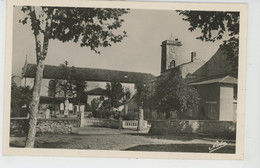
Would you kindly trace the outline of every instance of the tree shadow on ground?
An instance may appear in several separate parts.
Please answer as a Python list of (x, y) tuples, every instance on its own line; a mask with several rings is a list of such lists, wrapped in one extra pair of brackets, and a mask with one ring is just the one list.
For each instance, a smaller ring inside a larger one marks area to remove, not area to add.
[(10, 142), (9, 145), (11, 147), (20, 148), (24, 148), (25, 147), (25, 143), (24, 143)]
[(231, 143), (235, 143), (236, 141), (234, 137), (235, 136), (223, 135), (217, 135), (199, 134), (177, 134), (179, 135), (173, 134), (167, 134), (157, 135), (149, 133), (124, 133), (130, 135), (143, 136), (148, 138), (159, 139), (175, 140), (188, 141), (196, 139), (205, 139), (215, 141), (221, 141), (221, 140), (230, 142)]
[(158, 139), (176, 140), (187, 141), (193, 140), (194, 139), (198, 139), (198, 136), (196, 135), (191, 134), (193, 135), (157, 135), (146, 133), (127, 133), (125, 134), (132, 135), (141, 136), (149, 138)]
[(35, 148), (65, 148), (63, 147), (67, 145), (70, 143), (66, 142), (61, 142), (57, 141), (53, 142), (39, 141), (41, 142), (36, 142), (35, 144)]
[[(209, 153), (209, 147), (213, 147), (212, 146), (211, 144), (151, 144), (147, 145), (139, 145), (125, 149), (125, 150), (130, 151), (149, 151), (166, 152), (186, 152), (205, 153)], [(234, 154), (235, 152), (235, 146), (227, 145), (213, 152), (214, 153), (227, 153)]]
[[(35, 148), (65, 148), (63, 147), (67, 145), (70, 143), (66, 142), (57, 141), (53, 142), (39, 141), (35, 141), (34, 149)], [(10, 142), (9, 145), (11, 147), (20, 148), (24, 148), (25, 146), (25, 141), (12, 141), (14, 142)]]

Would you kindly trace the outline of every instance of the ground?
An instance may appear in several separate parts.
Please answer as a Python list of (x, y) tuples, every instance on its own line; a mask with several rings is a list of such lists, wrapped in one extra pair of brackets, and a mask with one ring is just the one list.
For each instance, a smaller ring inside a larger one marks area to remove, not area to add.
[[(35, 143), (35, 148), (51, 148), (74, 149), (80, 149), (103, 150), (122, 150), (145, 151), (158, 151), (181, 152), (209, 152), (209, 148), (216, 142), (216, 139), (209, 139), (200, 137), (188, 136), (180, 136), (168, 135), (160, 136), (150, 135), (146, 133), (139, 132), (128, 130), (122, 130), (106, 128), (92, 127), (87, 127), (85, 128), (81, 128), (74, 130), (74, 134), (65, 135), (49, 134), (41, 135), (37, 135)], [(25, 137), (10, 137), (10, 147), (24, 147), (25, 141)], [(235, 153), (235, 143), (231, 141), (225, 141), (229, 144), (221, 149), (214, 151), (220, 153)]]

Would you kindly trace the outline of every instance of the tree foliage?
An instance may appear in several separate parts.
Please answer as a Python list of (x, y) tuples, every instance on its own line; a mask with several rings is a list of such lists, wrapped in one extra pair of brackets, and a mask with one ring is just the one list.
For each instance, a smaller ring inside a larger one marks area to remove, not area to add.
[(176, 75), (172, 72), (169, 76), (162, 76), (158, 81), (156, 85), (155, 93), (153, 97), (155, 104), (154, 103), (154, 108), (159, 112), (165, 113), (167, 118), (168, 117), (170, 116), (170, 112), (173, 111), (177, 112), (179, 119), (182, 113), (188, 112), (190, 110), (196, 110), (198, 109), (199, 99), (199, 95), (196, 89), (191, 86), (187, 85), (181, 78), (180, 76)]
[(143, 83), (136, 83), (135, 85), (136, 93), (134, 97), (134, 101), (140, 108), (140, 106), (144, 108), (148, 108), (149, 106), (149, 101), (151, 101), (151, 94), (149, 92), (149, 86)]
[(122, 105), (123, 99), (125, 94), (124, 89), (121, 83), (117, 82), (106, 83), (106, 89), (105, 96), (108, 98), (103, 102), (102, 106), (107, 109), (116, 108), (117, 108)]
[(85, 105), (87, 101), (87, 96), (85, 92), (85, 90), (87, 86), (87, 82), (82, 78), (82, 74), (81, 74), (78, 72), (76, 72), (76, 68), (74, 66), (70, 67), (67, 65), (69, 65), (68, 61), (66, 61), (62, 64), (60, 64), (59, 72), (63, 78), (64, 79), (54, 79), (54, 81), (57, 81), (56, 87), (56, 93), (58, 93), (64, 97), (64, 100), (66, 100), (66, 98), (72, 98), (77, 100), (78, 101), (73, 103), (76, 104), (80, 105), (80, 102), (84, 102)]
[(11, 93), (11, 117), (25, 117), (29, 111), (29, 109), (28, 109), (32, 96), (32, 90), (28, 85), (27, 87), (17, 86), (17, 85), (14, 80), (15, 76), (12, 76)]
[(61, 75), (62, 75), (63, 79), (57, 79), (58, 81), (59, 93), (64, 96), (65, 99), (69, 97), (72, 97), (73, 96), (73, 92), (74, 88), (72, 80), (72, 75), (71, 68), (67, 65), (69, 64), (68, 61), (66, 61), (62, 64), (60, 64), (60, 66), (59, 70)]
[(100, 53), (97, 49), (99, 47), (106, 47), (111, 46), (111, 42), (114, 43), (121, 42), (124, 37), (126, 37), (126, 33), (124, 30), (121, 34), (116, 34), (112, 31), (121, 27), (121, 26), (124, 21), (121, 16), (129, 12), (125, 9), (96, 8), (82, 8), (60, 7), (39, 7), (23, 6), (22, 11), (28, 15), (19, 21), (24, 24), (29, 23), (33, 31), (34, 35), (43, 34), (45, 39), (48, 40), (52, 39), (57, 40), (64, 42), (72, 41), (76, 43), (80, 43), (80, 46), (90, 47), (94, 51)]
[(240, 18), (240, 14), (239, 12), (205, 11), (177, 11), (183, 18), (183, 20), (189, 22), (190, 26), (188, 30), (193, 31), (197, 29), (201, 29), (201, 35), (196, 38), (199, 39), (203, 41), (208, 41), (213, 42), (217, 40), (221, 40), (223, 37), (225, 32), (228, 32), (229, 39), (224, 41), (222, 45), (221, 46), (227, 56), (227, 62), (228, 60), (231, 64), (233, 68), (232, 72), (236, 77), (238, 72), (237, 70), (238, 64), (239, 39), (239, 32)]
[(92, 99), (90, 106), (91, 107), (91, 111), (94, 111), (98, 109), (100, 103), (100, 99), (99, 98), (96, 98)]
[(87, 82), (83, 79), (82, 74), (76, 72), (75, 67), (72, 67), (71, 70), (72, 77), (70, 78), (72, 79), (71, 82), (72, 89), (73, 95), (74, 98), (75, 96), (77, 100), (77, 104), (80, 106), (82, 101), (86, 106), (88, 97), (87, 95), (85, 91), (85, 90), (87, 87)]

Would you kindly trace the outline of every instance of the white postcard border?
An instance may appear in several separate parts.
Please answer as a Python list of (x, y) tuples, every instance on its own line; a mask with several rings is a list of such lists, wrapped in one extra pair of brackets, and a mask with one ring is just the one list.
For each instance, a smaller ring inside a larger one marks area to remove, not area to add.
[[(247, 5), (245, 4), (210, 3), (184, 3), (162, 2), (137, 2), (115, 1), (95, 1), (73, 0), (65, 0), (61, 1), (57, 0), (39, 0), (35, 1), (29, 0), (12, 0), (7, 2), (7, 13), (6, 36), (5, 80), (4, 107), (3, 145), (3, 155), (12, 155), (19, 156), (23, 155), (28, 156), (69, 156), (92, 157), (121, 158), (144, 158), (187, 159), (218, 159), (222, 160), (233, 159), (243, 159), (244, 147), (244, 123), (245, 101), (246, 65), (247, 19)], [(238, 92), (237, 129), (236, 146), (236, 154), (226, 154), (204, 153), (156, 152), (118, 151), (90, 150), (64, 149), (48, 149), (10, 148), (9, 146), (10, 104), (10, 96), (12, 58), (13, 20), (13, 5), (21, 6), (20, 5), (51, 6), (67, 6), (74, 7), (78, 6), (83, 7), (100, 7), (123, 8), (148, 9), (173, 10), (203, 10), (226, 11), (240, 11), (240, 22), (239, 63)]]

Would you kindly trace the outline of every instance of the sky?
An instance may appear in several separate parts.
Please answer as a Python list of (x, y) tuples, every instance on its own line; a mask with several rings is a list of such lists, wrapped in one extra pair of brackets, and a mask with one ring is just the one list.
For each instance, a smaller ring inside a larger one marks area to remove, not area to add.
[[(97, 54), (86, 47), (80, 47), (79, 45), (72, 42), (63, 43), (56, 40), (51, 40), (49, 43), (49, 48), (45, 64), (58, 66), (65, 61), (69, 61), (69, 66), (95, 68), (129, 71), (150, 73), (154, 75), (160, 75), (161, 55), (161, 46), (162, 41), (170, 39), (171, 34), (182, 42), (183, 46), (183, 54), (180, 62), (184, 63), (190, 61), (190, 52), (197, 52), (197, 58), (207, 61), (217, 50), (222, 41), (213, 42), (203, 42), (195, 38), (201, 34), (200, 30), (192, 32), (188, 31), (189, 23), (182, 20), (182, 17), (177, 14), (174, 10), (149, 10), (131, 9), (129, 13), (123, 16), (125, 21), (120, 29), (127, 31), (127, 37), (120, 43), (114, 44), (110, 47), (104, 48), (100, 48), (101, 54)], [(13, 34), (13, 48), (12, 71), (13, 75), (21, 76), (22, 68), (24, 64), (26, 57), (29, 63), (36, 63), (35, 44), (34, 37), (30, 28), (29, 25), (23, 25), (18, 21), (24, 16), (19, 7), (14, 7)], [(228, 36), (226, 35), (224, 39)]]

